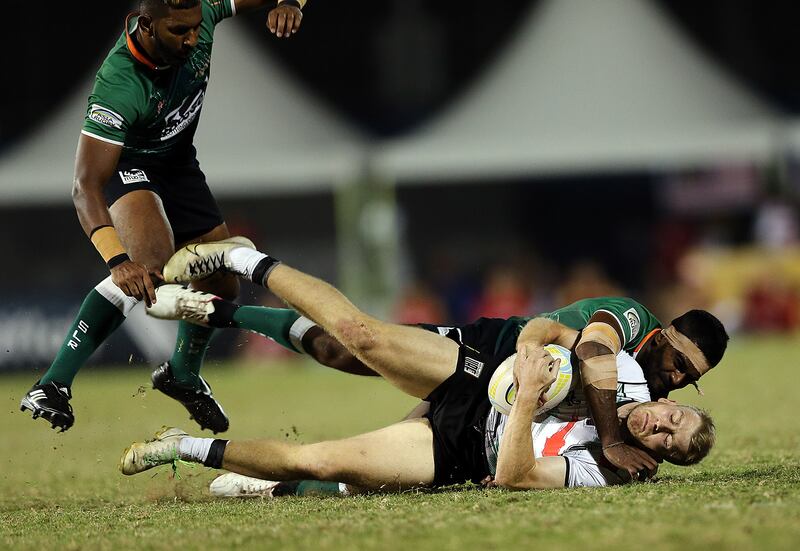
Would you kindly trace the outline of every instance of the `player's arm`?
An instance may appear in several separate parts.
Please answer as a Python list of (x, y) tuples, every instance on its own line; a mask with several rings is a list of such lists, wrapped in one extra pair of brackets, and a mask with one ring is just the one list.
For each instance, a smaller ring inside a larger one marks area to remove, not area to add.
[(517, 350), (525, 346), (542, 347), (549, 344), (557, 344), (571, 350), (578, 338), (579, 332), (551, 319), (539, 317), (530, 320), (523, 329), (517, 339)]
[(643, 451), (624, 444), (617, 415), (616, 399), (617, 377), (616, 355), (622, 350), (624, 335), (615, 317), (608, 312), (600, 311), (594, 314), (581, 334), (575, 351), (586, 397), (597, 429), (606, 458), (618, 468), (626, 469), (634, 478), (638, 472), (645, 471), (654, 474), (658, 464), (650, 455)]
[(103, 189), (115, 170), (121, 154), (122, 146), (106, 142), (81, 133), (79, 140), (72, 191), (73, 200), (81, 226), (109, 267), (113, 281), (126, 295), (145, 300), (148, 305), (155, 301), (155, 291), (150, 273), (145, 266), (131, 261), (116, 232), (105, 200)]
[(530, 347), (522, 347), (518, 352), (515, 368), (515, 376), (517, 380), (517, 394), (501, 441), (494, 483), (507, 489), (518, 490), (556, 488), (563, 487), (565, 482), (566, 466), (564, 457), (534, 458), (531, 426), (540, 396), (548, 388), (555, 378), (559, 364), (540, 348)]
[[(269, 12), (267, 20), (267, 26), (270, 32), (278, 37), (289, 37), (298, 31), (301, 23), (303, 15), (302, 10), (306, 3), (306, 0), (278, 0), (276, 7)], [(235, 0), (236, 12), (239, 13), (259, 9), (275, 3), (275, 0)]]

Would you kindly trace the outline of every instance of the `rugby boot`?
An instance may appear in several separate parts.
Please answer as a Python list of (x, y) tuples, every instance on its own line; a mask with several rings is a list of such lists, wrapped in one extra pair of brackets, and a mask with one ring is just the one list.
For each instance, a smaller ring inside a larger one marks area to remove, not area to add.
[(196, 387), (177, 382), (173, 376), (169, 362), (165, 362), (154, 370), (151, 376), (153, 388), (180, 402), (190, 413), (190, 418), (196, 421), (203, 430), (207, 428), (216, 433), (228, 431), (229, 426), (229, 420), (222, 407), (214, 398), (210, 387), (204, 379), (198, 375), (200, 386)]
[(147, 314), (155, 318), (171, 320), (184, 320), (201, 326), (210, 327), (209, 318), (215, 311), (214, 301), (220, 299), (216, 295), (174, 284), (165, 284), (156, 288), (157, 301), (151, 306), (146, 309)]
[(182, 438), (189, 436), (182, 429), (163, 427), (155, 435), (153, 440), (134, 443), (124, 450), (119, 466), (120, 471), (126, 475), (133, 475), (161, 465), (170, 464), (179, 459), (178, 446)]
[(69, 387), (52, 382), (41, 384), (37, 382), (22, 399), (20, 405), (20, 411), (30, 410), (34, 419), (41, 417), (51, 423), (52, 429), (61, 428), (60, 433), (68, 430), (74, 423), (73, 410), (69, 402), (72, 396)]
[(192, 243), (181, 248), (172, 256), (163, 269), (164, 280), (168, 283), (188, 283), (208, 277), (217, 272), (223, 272), (232, 273), (240, 276), (244, 275), (234, 269), (229, 256), (231, 250), (240, 247), (255, 249), (254, 243), (245, 237), (235, 236), (222, 241), (205, 243)]
[(282, 483), (245, 476), (235, 473), (226, 473), (219, 476), (212, 481), (209, 486), (209, 492), (214, 497), (276, 497), (273, 492)]

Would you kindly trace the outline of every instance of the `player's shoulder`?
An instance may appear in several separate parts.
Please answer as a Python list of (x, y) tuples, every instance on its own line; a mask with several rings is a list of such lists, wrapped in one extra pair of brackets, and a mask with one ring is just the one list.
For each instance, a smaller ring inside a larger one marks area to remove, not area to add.
[(133, 58), (125, 45), (118, 43), (109, 53), (97, 72), (92, 95), (108, 100), (121, 101), (139, 100), (147, 96), (151, 85), (146, 76)]

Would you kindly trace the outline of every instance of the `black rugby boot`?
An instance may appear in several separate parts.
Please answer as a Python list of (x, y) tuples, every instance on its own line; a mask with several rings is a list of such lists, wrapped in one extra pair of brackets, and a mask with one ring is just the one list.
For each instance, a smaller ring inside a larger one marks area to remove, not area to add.
[(69, 387), (52, 382), (42, 384), (36, 383), (22, 399), (20, 405), (20, 411), (31, 410), (33, 419), (41, 417), (51, 423), (52, 429), (61, 428), (60, 433), (68, 430), (74, 423), (74, 417), (72, 408), (69, 402), (72, 396)]
[(153, 388), (180, 402), (190, 413), (190, 418), (196, 421), (202, 429), (209, 429), (216, 433), (228, 431), (229, 426), (229, 420), (221, 406), (214, 398), (210, 387), (204, 379), (198, 375), (202, 386), (198, 388), (180, 383), (173, 376), (169, 362), (165, 362), (153, 371), (151, 377)]

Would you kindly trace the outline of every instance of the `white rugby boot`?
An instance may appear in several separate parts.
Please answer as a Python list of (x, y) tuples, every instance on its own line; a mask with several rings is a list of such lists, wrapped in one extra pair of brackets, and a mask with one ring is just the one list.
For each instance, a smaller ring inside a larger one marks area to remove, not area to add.
[(119, 466), (120, 471), (126, 475), (133, 475), (161, 465), (170, 464), (179, 459), (178, 446), (180, 441), (189, 435), (181, 429), (165, 426), (156, 433), (153, 440), (142, 442), (135, 442), (123, 452)]
[(168, 283), (188, 283), (208, 277), (217, 272), (228, 272), (241, 276), (246, 275), (236, 271), (233, 267), (229, 254), (232, 249), (244, 247), (256, 250), (255, 246), (251, 240), (241, 236), (234, 236), (222, 241), (203, 243), (192, 243), (181, 248), (172, 256), (163, 269), (164, 280)]
[(235, 473), (226, 473), (219, 476), (212, 481), (209, 486), (210, 494), (215, 497), (273, 497), (273, 490), (278, 486), (279, 482), (259, 479), (246, 476)]
[(218, 296), (201, 291), (192, 289), (176, 284), (165, 284), (156, 288), (156, 302), (146, 309), (147, 314), (158, 319), (175, 320), (184, 320), (201, 326), (210, 327), (209, 318), (215, 311), (214, 300), (222, 300)]

